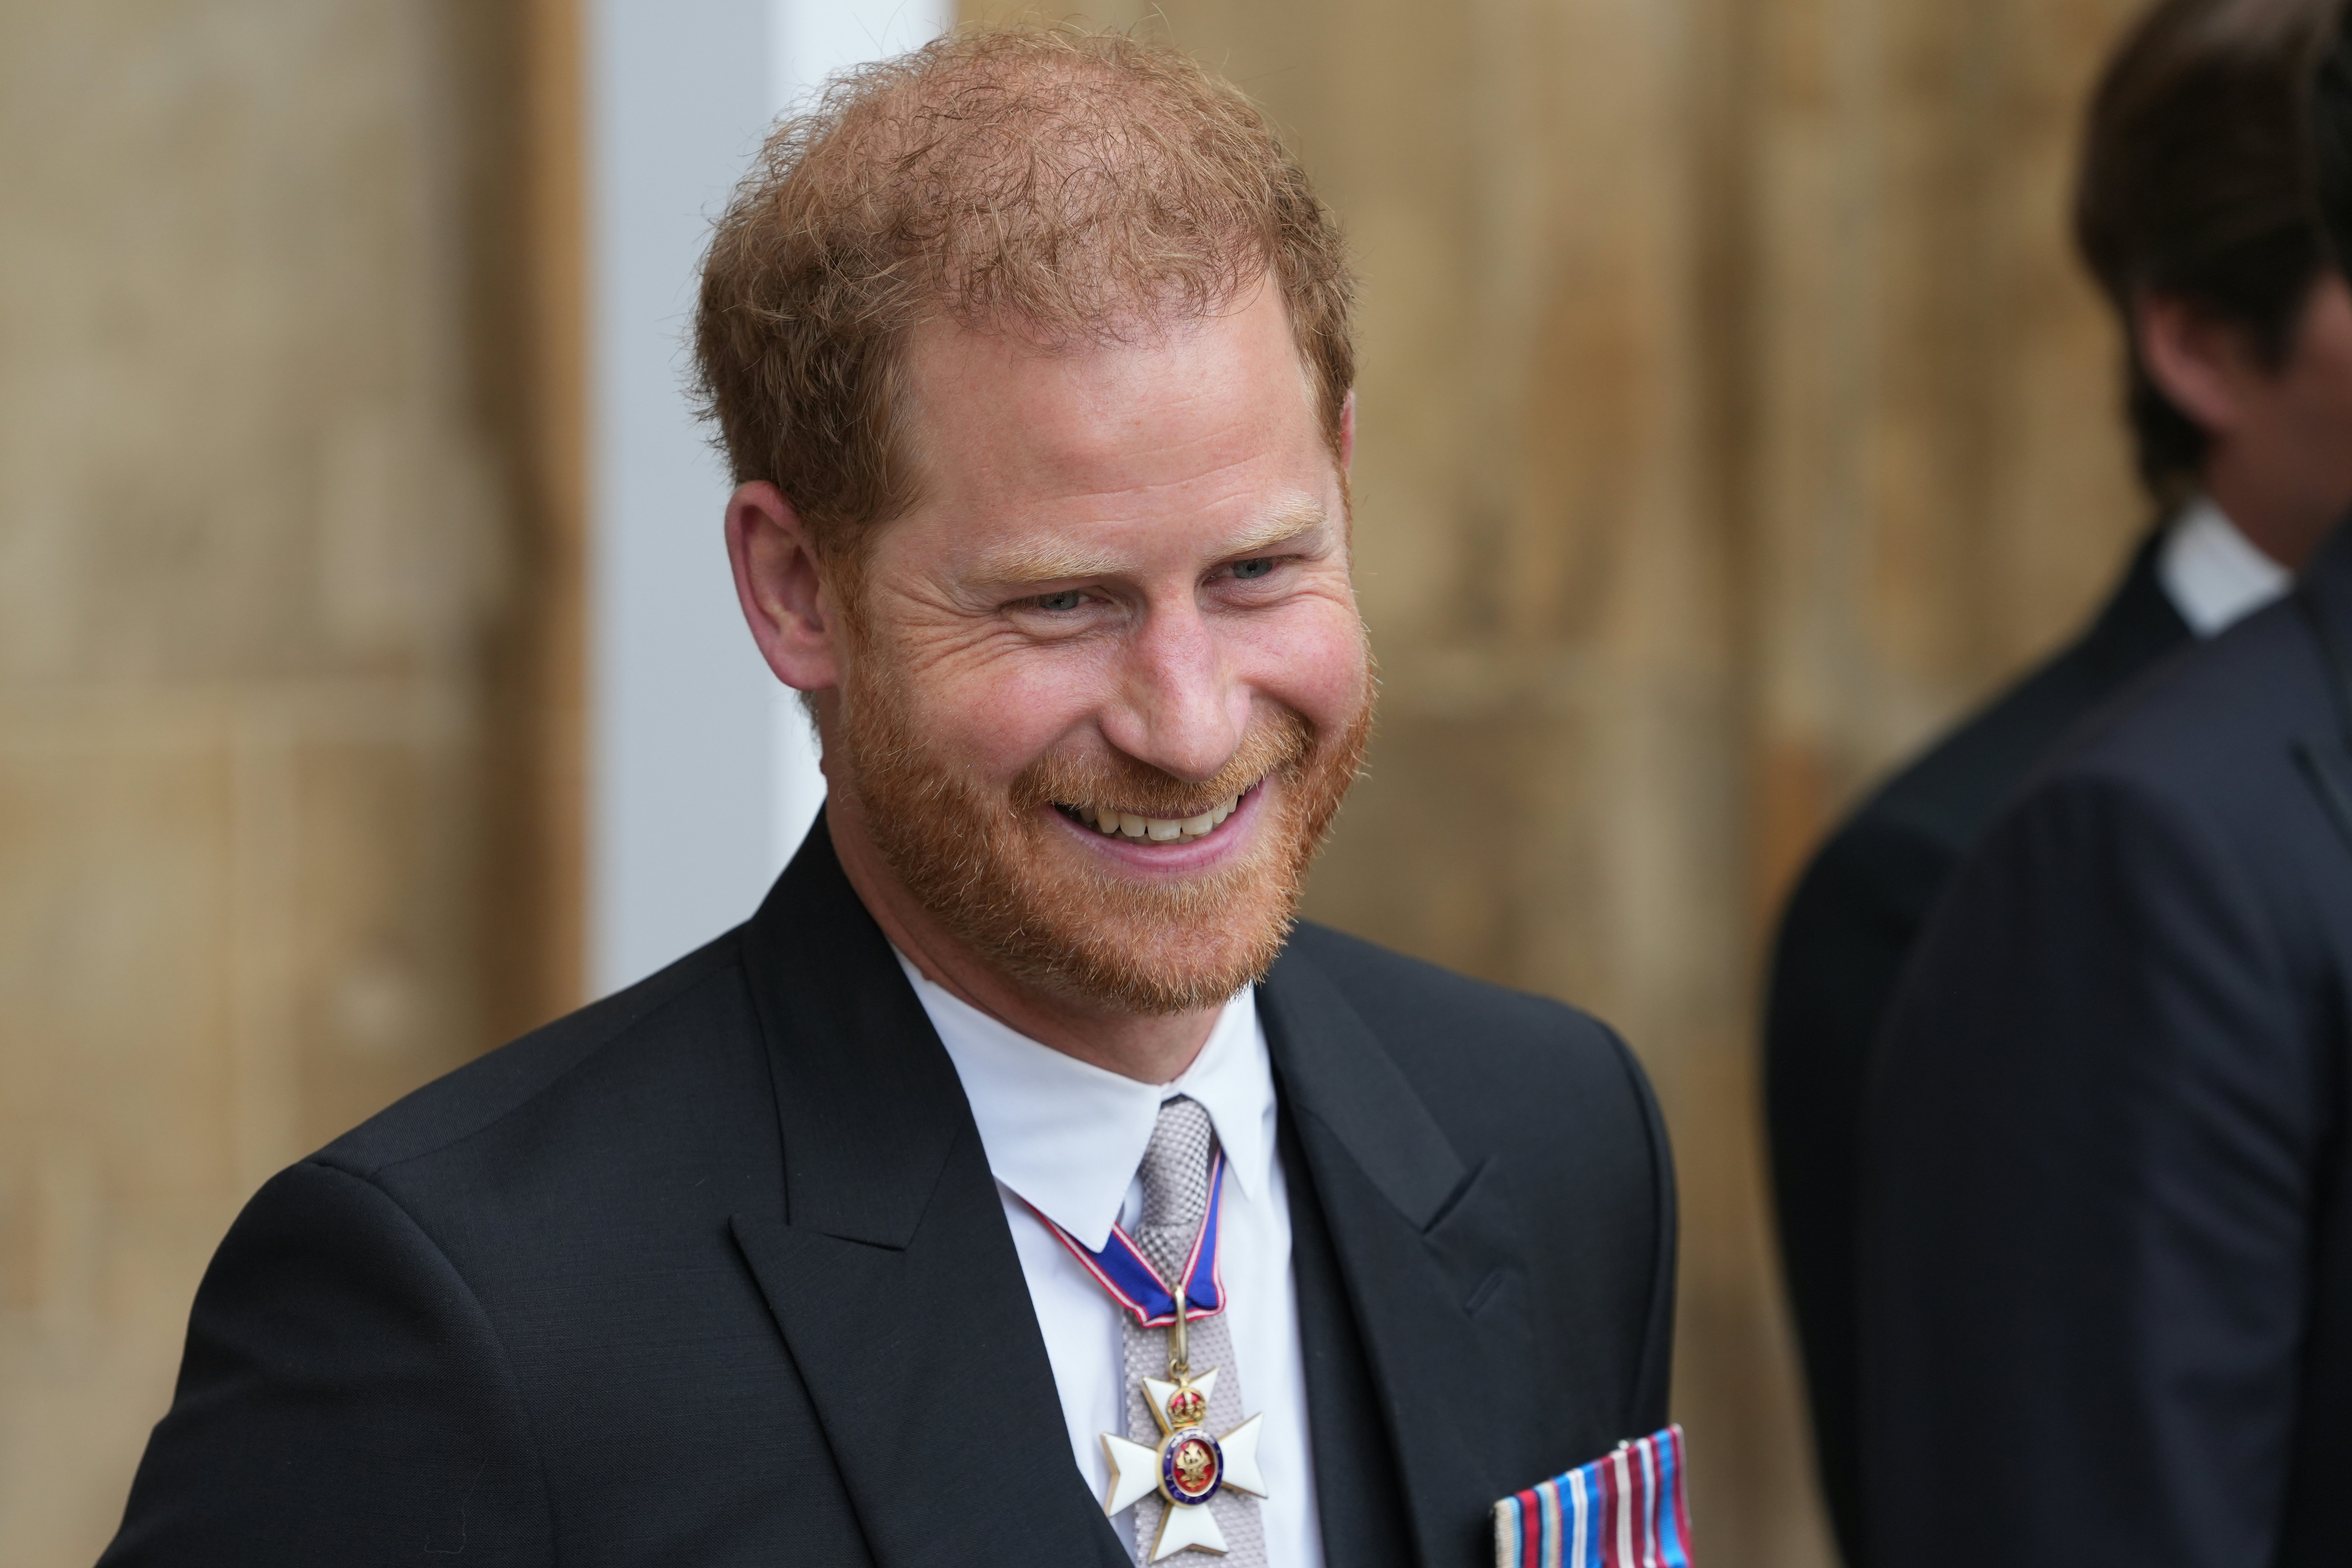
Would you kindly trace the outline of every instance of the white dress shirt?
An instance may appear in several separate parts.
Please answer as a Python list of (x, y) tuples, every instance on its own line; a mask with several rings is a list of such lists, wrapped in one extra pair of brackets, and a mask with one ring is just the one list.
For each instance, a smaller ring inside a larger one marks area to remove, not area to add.
[[(1172, 1084), (1152, 1087), (1093, 1066), (1028, 1038), (932, 984), (901, 953), (898, 959), (957, 1069), (997, 1184), (1056, 1383), (1075, 1462), (1096, 1499), (1106, 1497), (1109, 1477), (1099, 1434), (1125, 1432), (1124, 1354), (1117, 1305), (1037, 1216), (1041, 1212), (1094, 1250), (1107, 1245), (1113, 1224), (1140, 1218), (1139, 1168), (1163, 1101), (1181, 1093), (1205, 1107), (1227, 1158), (1220, 1249), (1229, 1324), (1245, 1412), (1264, 1415), (1258, 1458), (1269, 1489), (1260, 1507), (1268, 1568), (1320, 1568), (1323, 1559), (1317, 1517), (1294, 1285), (1286, 1190), (1276, 1144), (1276, 1101), (1266, 1044), (1250, 988), (1226, 1004), (1195, 1063)], [(1132, 1536), (1125, 1515), (1116, 1521), (1124, 1541)]]
[(2250, 542), (2210, 498), (2200, 496), (2181, 510), (2160, 548), (2157, 574), (2168, 600), (2199, 638), (2210, 637), (2283, 596), (2292, 585), (2293, 574)]

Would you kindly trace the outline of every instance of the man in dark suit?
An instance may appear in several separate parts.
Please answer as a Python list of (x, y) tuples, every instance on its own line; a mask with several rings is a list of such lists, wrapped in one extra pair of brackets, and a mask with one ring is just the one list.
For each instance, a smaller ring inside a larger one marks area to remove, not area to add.
[[(1908, 1565), (2340, 1564), (2352, 1553), (2352, 530), (2337, 529), (2291, 597), (2164, 668), (2079, 731), (1990, 833), (1935, 913), (1891, 1010), (1865, 1113), (1862, 1310), (1864, 1512), (1877, 1559)], [(2340, 248), (2352, 244), (2352, 32), (2338, 40), (2318, 96), (2328, 216)], [(2312, 375), (2331, 384), (2339, 444), (2352, 454), (2352, 300), (2338, 282), (2323, 290)]]
[(2322, 246), (2304, 197), (2296, 77), (2334, 0), (2171, 0), (2149, 12), (2115, 54), (2087, 118), (2075, 236), (2127, 332), (2128, 405), (2143, 476), (2163, 516), (2083, 636), (1876, 791), (1821, 848), (1791, 895), (1779, 933), (1765, 1026), (1766, 1106), (1783, 1261), (1803, 1352), (1822, 1488), (1846, 1562), (1866, 1563), (1858, 1488), (1854, 1248), (1857, 1125), (1874, 1037), (1922, 924), (1956, 867), (2031, 770), (2074, 723), (2164, 658), (2274, 599), (2352, 494), (2323, 386), (2294, 370), (2310, 360)]
[(856, 76), (779, 132), (717, 228), (696, 328), (702, 379), (740, 482), (726, 523), (743, 610), (772, 668), (811, 700), (828, 773), (828, 808), (754, 919), (663, 973), (435, 1083), (268, 1184), (232, 1229), (198, 1293), (175, 1403), (155, 1431), (108, 1563), (230, 1567), (402, 1563), (950, 1565), (1230, 1561), (1275, 1568), (1485, 1563), (1494, 1502), (1663, 1425), (1670, 1354), (1675, 1226), (1668, 1152), (1646, 1083), (1620, 1040), (1591, 1018), (1291, 922), (1303, 874), (1362, 756), (1372, 684), (1348, 560), (1351, 286), (1330, 220), (1255, 110), (1181, 54), (1124, 37), (968, 32)]

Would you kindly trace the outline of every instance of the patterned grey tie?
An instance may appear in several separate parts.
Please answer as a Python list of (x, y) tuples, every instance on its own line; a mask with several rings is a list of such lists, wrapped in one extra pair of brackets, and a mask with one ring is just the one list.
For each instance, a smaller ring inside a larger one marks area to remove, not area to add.
[[(1166, 1282), (1179, 1280), (1207, 1208), (1214, 1134), (1209, 1113), (1200, 1103), (1181, 1095), (1163, 1103), (1139, 1172), (1144, 1202), (1141, 1218), (1131, 1233), (1137, 1247)], [(1227, 1311), (1188, 1324), (1188, 1360), (1195, 1379), (1213, 1368), (1219, 1373), (1211, 1394), (1208, 1429), (1221, 1435), (1241, 1425), (1246, 1415), (1234, 1355)], [(1170, 1330), (1140, 1328), (1130, 1314), (1120, 1314), (1128, 1387), (1127, 1432), (1136, 1442), (1157, 1446), (1162, 1435), (1142, 1391), (1142, 1379), (1168, 1377)], [(1230, 1489), (1220, 1491), (1207, 1503), (1228, 1546), (1224, 1562), (1234, 1568), (1266, 1568), (1258, 1500)], [(1134, 1505), (1136, 1561), (1148, 1563), (1168, 1503), (1155, 1494)]]

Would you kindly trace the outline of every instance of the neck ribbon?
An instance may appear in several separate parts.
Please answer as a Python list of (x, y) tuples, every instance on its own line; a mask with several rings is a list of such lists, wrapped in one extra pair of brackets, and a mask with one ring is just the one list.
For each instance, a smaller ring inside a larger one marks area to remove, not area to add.
[[(1123, 1227), (1115, 1224), (1106, 1246), (1098, 1251), (1090, 1247), (1030, 1205), (1066, 1247), (1124, 1310), (1133, 1315), (1141, 1328), (1166, 1327), (1175, 1322), (1176, 1294)], [(1224, 1153), (1220, 1148), (1213, 1154), (1207, 1206), (1182, 1269), (1186, 1321), (1212, 1317), (1223, 1310), (1224, 1299), (1218, 1257)]]

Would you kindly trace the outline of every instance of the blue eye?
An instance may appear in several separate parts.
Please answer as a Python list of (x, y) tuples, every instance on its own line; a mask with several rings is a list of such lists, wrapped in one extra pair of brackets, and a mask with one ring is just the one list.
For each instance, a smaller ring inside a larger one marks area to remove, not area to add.
[(1034, 602), (1037, 608), (1049, 612), (1065, 612), (1074, 610), (1081, 606), (1085, 601), (1084, 594), (1075, 589), (1039, 596)]
[(1259, 558), (1235, 563), (1232, 568), (1233, 574), (1237, 579), (1245, 580), (1258, 579), (1269, 574), (1275, 568), (1276, 562), (1271, 558)]

